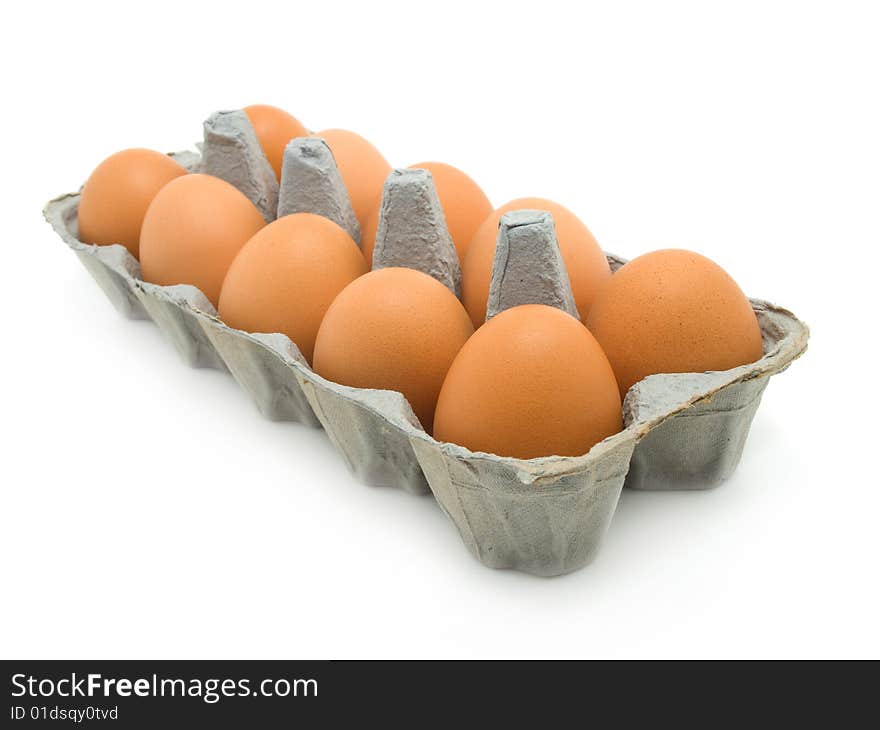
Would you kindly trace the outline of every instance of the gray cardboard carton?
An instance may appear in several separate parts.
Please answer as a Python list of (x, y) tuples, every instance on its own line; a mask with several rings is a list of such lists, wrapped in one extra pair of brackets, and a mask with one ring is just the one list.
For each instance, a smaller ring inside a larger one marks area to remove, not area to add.
[[(430, 491), (457, 528), (467, 548), (486, 566), (519, 570), (548, 577), (576, 570), (592, 560), (610, 523), (623, 485), (645, 489), (705, 488), (726, 479), (738, 463), (754, 412), (770, 376), (783, 370), (806, 349), (808, 330), (792, 313), (759, 300), (752, 300), (764, 337), (764, 356), (759, 361), (723, 372), (650, 376), (631, 388), (624, 402), (624, 430), (595, 445), (586, 455), (522, 460), (472, 452), (454, 444), (437, 442), (421, 428), (406, 400), (398, 393), (347, 387), (326, 381), (308, 367), (294, 344), (282, 334), (252, 334), (226, 327), (202, 293), (192, 286), (161, 287), (141, 281), (139, 264), (121, 245), (93, 246), (77, 241), (76, 212), (78, 194), (67, 194), (48, 203), (43, 214), (85, 266), (114, 305), (126, 317), (152, 319), (189, 365), (228, 369), (267, 417), (323, 426), (353, 473), (367, 483), (399, 487), (417, 494)], [(198, 169), (199, 156), (187, 152), (175, 157), (191, 169)], [(612, 268), (622, 265), (622, 259), (609, 255)]]

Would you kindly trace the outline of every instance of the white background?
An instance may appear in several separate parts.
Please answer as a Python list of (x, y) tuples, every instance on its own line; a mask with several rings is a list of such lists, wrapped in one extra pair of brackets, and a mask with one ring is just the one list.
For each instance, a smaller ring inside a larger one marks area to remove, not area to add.
[[(577, 3), (332, 3), (218, 3), (123, 5), (19, 3), (4, 33), (2, 196), (2, 456), (0, 460), (0, 655), (7, 658), (640, 657), (879, 656), (878, 525), (880, 490), (876, 475), (878, 245), (880, 241), (880, 26), (869, 2), (609, 3), (575, 10)], [(437, 158), (469, 171), (497, 205), (522, 194), (554, 198), (578, 212), (607, 250), (631, 257), (665, 245), (697, 249), (725, 267), (748, 293), (789, 307), (812, 326), (808, 353), (769, 385), (736, 475), (713, 492), (625, 493), (599, 556), (591, 566), (563, 578), (543, 579), (484, 568), (473, 559), (432, 499), (364, 486), (351, 477), (322, 432), (264, 420), (227, 374), (185, 367), (151, 323), (126, 321), (115, 312), (75, 257), (40, 218), (45, 200), (78, 187), (103, 157), (132, 145), (169, 151), (193, 146), (210, 111), (270, 102), (290, 111), (312, 129), (345, 126), (371, 139), (396, 166)]]

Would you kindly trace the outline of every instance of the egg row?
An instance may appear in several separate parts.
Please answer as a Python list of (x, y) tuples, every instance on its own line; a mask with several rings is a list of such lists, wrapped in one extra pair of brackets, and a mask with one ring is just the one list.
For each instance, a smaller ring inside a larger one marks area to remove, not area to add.
[[(393, 168), (371, 144), (351, 131), (327, 130), (318, 134), (330, 149), (361, 230), (361, 245), (331, 219), (301, 211), (267, 222), (256, 206), (235, 187), (213, 175), (190, 173), (166, 155), (136, 148), (112, 155), (95, 169), (82, 190), (78, 211), (79, 239), (89, 244), (122, 244), (140, 261), (143, 279), (161, 285), (190, 284), (199, 287), (229, 326), (249, 332), (279, 332), (288, 336), (319, 375), (343, 385), (401, 391), (427, 433), (476, 451), (523, 458), (579, 455), (622, 428), (621, 400), (632, 385), (652, 373), (722, 371), (762, 357), (761, 332), (749, 302), (734, 281), (712, 261), (686, 250), (662, 250), (637, 258), (612, 275), (605, 257), (588, 228), (564, 206), (539, 198), (522, 198), (495, 210), (479, 186), (460, 170), (438, 162), (413, 166), (429, 171), (461, 269), (461, 298), (428, 274), (400, 266), (370, 270), (381, 220), (382, 189)], [(522, 304), (485, 319), (498, 253), (499, 229), (522, 224), (513, 211), (546, 211), (552, 218), (554, 251), (561, 260), (563, 285), (570, 290), (571, 314), (543, 304)], [(281, 180), (284, 151), (291, 140), (310, 134), (294, 117), (274, 107), (254, 106), (244, 109), (275, 176)], [(413, 251), (426, 244), (416, 237), (405, 243)]]

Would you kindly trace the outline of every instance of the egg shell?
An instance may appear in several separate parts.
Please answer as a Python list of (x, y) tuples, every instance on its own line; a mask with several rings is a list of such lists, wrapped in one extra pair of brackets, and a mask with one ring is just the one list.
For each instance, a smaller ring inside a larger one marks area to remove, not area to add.
[[(434, 185), (441, 204), (447, 227), (452, 238), (460, 261), (464, 259), (470, 241), (481, 224), (493, 211), (492, 204), (479, 186), (468, 175), (457, 168), (441, 162), (424, 162), (409, 166), (412, 169), (426, 169), (432, 174)], [(379, 210), (377, 206), (367, 219), (362, 236), (362, 245), (366, 259), (371, 262), (378, 224)]]
[(341, 129), (327, 129), (312, 136), (323, 138), (331, 150), (348, 193), (352, 207), (362, 229), (373, 210), (378, 206), (385, 179), (391, 171), (391, 165), (371, 143), (356, 133)]
[(431, 433), (437, 397), (447, 371), (455, 356), (473, 332), (473, 327), (462, 305), (447, 288), (426, 274), (408, 268), (386, 268), (370, 272), (354, 281), (342, 291), (329, 308), (318, 332), (314, 353), (314, 369), (320, 375), (334, 382), (349, 386), (398, 391), (405, 396), (424, 429)]
[(241, 248), (266, 223), (258, 209), (238, 190), (220, 179), (205, 174), (190, 174), (172, 181), (157, 194), (147, 210), (141, 232), (141, 263), (143, 278), (149, 282), (161, 285), (189, 284), (198, 287), (213, 305), (217, 306), (221, 287), (228, 268)]
[(258, 105), (247, 106), (243, 110), (247, 115), (252, 125), (263, 151), (279, 181), (281, 179), (283, 156), (285, 148), (292, 138), (308, 136), (308, 130), (294, 117), (282, 109), (269, 105)]
[(224, 281), (219, 300), (219, 315), (229, 326), (250, 332), (281, 333), (289, 337), (297, 346), (307, 361), (311, 362), (318, 329), (328, 307), (342, 289), (368, 270), (360, 250), (349, 235), (336, 224), (324, 217), (309, 213), (297, 213), (283, 217), (264, 227), (244, 245), (232, 263)]
[(649, 253), (632, 260), (618, 270), (602, 289), (585, 321), (607, 355), (619, 382), (621, 396), (634, 384), (651, 374), (720, 371), (757, 361), (763, 354), (761, 331), (751, 304), (735, 282), (722, 268), (706, 257), (686, 250), (666, 249)]
[(101, 162), (88, 179), (82, 189), (78, 211), (79, 236), (83, 242), (100, 245), (122, 244), (137, 258), (139, 254), (140, 229), (147, 209), (159, 190), (172, 180), (186, 174), (187, 170), (168, 156), (150, 149), (134, 148), (117, 152)]
[(494, 211), (480, 226), (470, 243), (462, 267), (463, 281), (462, 300), (476, 327), (484, 322), (499, 223), (502, 216), (509, 211), (528, 209), (546, 211), (553, 217), (560, 251), (568, 274), (580, 318), (585, 317), (599, 288), (612, 275), (604, 254), (589, 229), (568, 209), (554, 202), (540, 198), (521, 198), (512, 201)]
[(621, 400), (611, 366), (595, 339), (578, 320), (556, 308), (538, 304), (527, 304), (504, 310), (478, 329), (461, 350), (450, 367), (439, 396), (434, 425), (434, 438), (463, 446), (473, 451), (525, 459), (547, 456), (576, 456), (586, 454), (593, 445), (622, 429)]

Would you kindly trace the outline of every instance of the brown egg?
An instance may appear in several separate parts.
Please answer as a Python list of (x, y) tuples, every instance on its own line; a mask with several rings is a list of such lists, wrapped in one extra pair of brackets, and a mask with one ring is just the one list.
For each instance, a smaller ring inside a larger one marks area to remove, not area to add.
[[(426, 162), (410, 166), (431, 172), (447, 226), (456, 248), (459, 260), (463, 261), (470, 241), (478, 227), (492, 212), (492, 205), (482, 190), (470, 177), (460, 170), (448, 164), (437, 162)], [(362, 248), (366, 259), (371, 264), (380, 208), (377, 204), (369, 216), (362, 229)]]
[(485, 321), (486, 310), (499, 222), (503, 214), (514, 210), (533, 209), (549, 212), (554, 219), (560, 251), (568, 274), (578, 311), (582, 319), (586, 317), (598, 289), (611, 275), (607, 260), (592, 234), (574, 214), (559, 204), (540, 198), (522, 198), (510, 202), (495, 211), (480, 226), (469, 245), (467, 255), (462, 263), (462, 300), (477, 328)]
[(202, 174), (190, 174), (172, 181), (159, 192), (150, 205), (144, 218), (140, 239), (142, 275), (145, 281), (161, 285), (191, 284), (199, 288), (213, 304), (217, 305), (222, 283), (230, 264), (240, 249), (266, 223), (259, 211), (244, 195), (231, 185), (218, 178)]
[(360, 250), (350, 236), (338, 225), (326, 218), (309, 213), (295, 213), (276, 220), (263, 228), (245, 244), (232, 263), (224, 281), (219, 300), (219, 315), (229, 326), (251, 332), (284, 333), (297, 345), (308, 362), (312, 361), (316, 334), (328, 307), (343, 288), (368, 270)]
[(470, 450), (526, 459), (551, 455), (572, 456), (586, 454), (594, 444), (622, 429), (621, 402), (613, 372), (600, 346), (586, 328), (572, 316), (556, 308), (537, 304), (517, 306), (501, 312), (479, 328), (461, 350), (449, 370), (439, 396), (434, 425), (434, 438), (464, 446)]
[(431, 432), (437, 396), (448, 368), (461, 347), (473, 332), (473, 327), (461, 303), (447, 288), (428, 275), (408, 268), (386, 268), (370, 272), (348, 285), (331, 304), (319, 329), (314, 352), (314, 368), (317, 373), (331, 381), (354, 387), (395, 390), (404, 394), (425, 430)]
[(313, 135), (324, 139), (332, 153), (350, 198), (353, 210), (361, 226), (364, 226), (373, 209), (378, 206), (385, 180), (392, 169), (390, 165), (376, 148), (362, 137), (353, 132), (340, 129), (328, 129)]
[(280, 182), (284, 149), (291, 139), (308, 135), (308, 131), (297, 119), (281, 109), (270, 105), (252, 105), (244, 108), (262, 148), (278, 179)]
[(187, 173), (186, 169), (168, 156), (152, 150), (135, 148), (115, 153), (103, 161), (92, 173), (82, 189), (78, 206), (79, 239), (86, 243), (102, 245), (123, 244), (133, 256), (139, 257), (139, 240), (141, 227), (147, 208), (160, 189), (170, 181)]
[(721, 371), (758, 360), (762, 355), (762, 337), (756, 317), (748, 300), (731, 277), (711, 260), (691, 251), (668, 249), (645, 254), (629, 262), (615, 273), (599, 294), (586, 320), (587, 325), (605, 351), (614, 370), (623, 396), (631, 386), (650, 374), (663, 373)]

